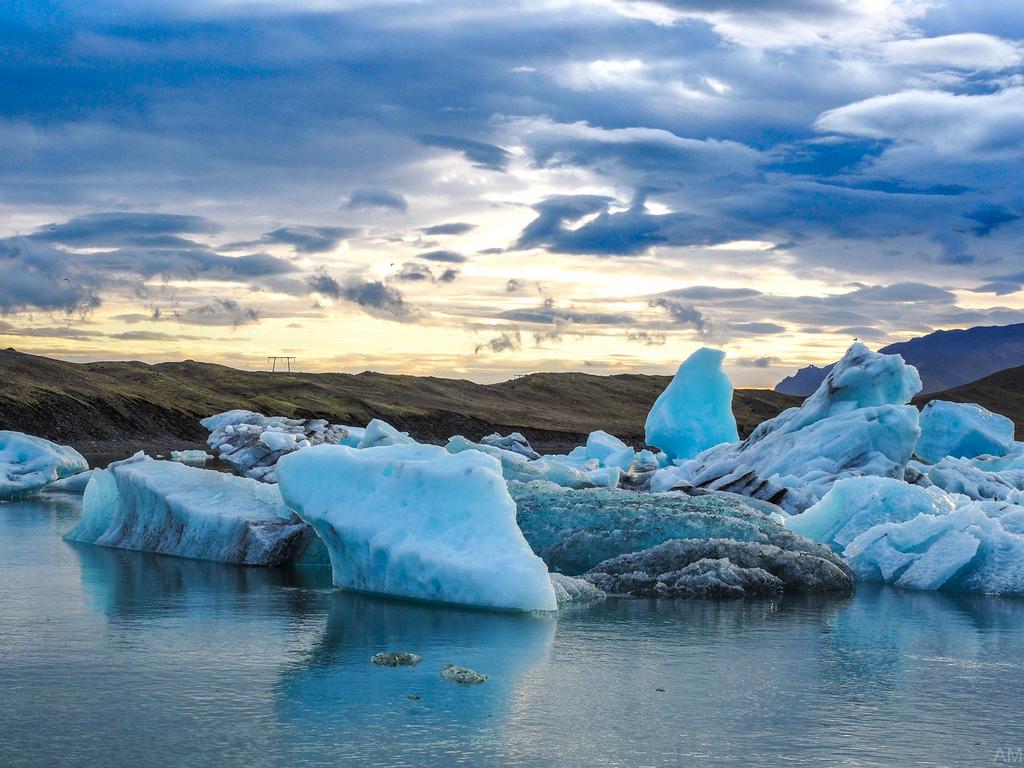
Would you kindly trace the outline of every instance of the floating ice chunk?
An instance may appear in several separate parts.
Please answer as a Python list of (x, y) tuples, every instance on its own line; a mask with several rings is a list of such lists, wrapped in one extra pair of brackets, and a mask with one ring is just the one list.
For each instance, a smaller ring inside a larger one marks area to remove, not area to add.
[(946, 514), (956, 507), (949, 495), (936, 488), (924, 488), (890, 478), (856, 477), (839, 480), (820, 501), (801, 514), (792, 516), (786, 521), (789, 529), (812, 540), (826, 544), (841, 553), (857, 536), (872, 527), (881, 523), (906, 521), (920, 514)]
[(996, 502), (965, 501), (952, 512), (936, 515), (922, 514), (903, 522), (886, 523), (872, 527), (855, 538), (845, 550), (844, 556), (861, 580), (884, 581), (902, 587), (918, 589), (937, 589), (1019, 595), (1024, 594), (1024, 507)]
[(365, 428), (345, 425), (343, 429), (348, 433), (347, 436), (339, 440), (337, 444), (346, 445), (352, 447), (358, 447), (359, 443), (363, 440), (366, 430)]
[(810, 541), (777, 524), (768, 516), (775, 507), (765, 502), (746, 499), (733, 494), (707, 493), (694, 497), (681, 494), (656, 494), (614, 489), (567, 490), (545, 482), (519, 483), (510, 481), (508, 490), (517, 503), (519, 525), (531, 547), (555, 570), (572, 575), (584, 573), (604, 561), (622, 554), (644, 550), (671, 539), (727, 539), (773, 544), (784, 550), (808, 552), (842, 566), (841, 560), (828, 548)]
[(989, 411), (979, 405), (968, 403), (956, 403), (938, 400), (933, 400), (922, 409), (920, 419), (921, 435), (914, 452), (923, 461), (934, 464), (946, 456), (971, 458), (983, 455), (1002, 456), (1009, 452), (1014, 444), (1014, 423), (1006, 417)]
[(479, 684), (483, 683), (488, 679), (486, 675), (482, 674), (471, 669), (448, 663), (441, 670), (441, 677), (450, 682), (462, 684)]
[(48, 484), (89, 469), (88, 464), (82, 455), (72, 448), (54, 443), (46, 439), (13, 431), (0, 431), (0, 501), (10, 500), (34, 493)]
[(285, 506), (276, 488), (248, 479), (165, 461), (144, 460), (116, 465), (95, 474), (85, 490), (81, 520), (65, 537), (70, 540), (126, 549), (140, 550), (205, 560), (250, 565), (276, 565), (300, 559), (314, 537), (313, 531)]
[(422, 661), (422, 657), (416, 654), (408, 652), (380, 652), (371, 657), (371, 661), (378, 666), (394, 667), (413, 666), (417, 665)]
[(921, 386), (917, 372), (897, 355), (881, 355), (870, 351), (863, 344), (855, 343), (829, 373), (819, 390), (801, 405), (759, 425), (743, 443), (719, 445), (680, 465), (660, 471), (652, 481), (652, 490), (659, 491), (687, 484), (719, 490), (727, 490), (772, 501), (790, 512), (799, 512), (816, 503), (839, 479), (861, 475), (902, 478), (919, 433), (917, 408), (905, 404)]
[(531, 460), (539, 458), (541, 455), (534, 450), (525, 436), (518, 432), (513, 432), (506, 436), (502, 436), (496, 433), (481, 438), (480, 443), (518, 453)]
[(645, 550), (616, 557), (601, 563), (586, 573), (584, 578), (608, 593), (648, 597), (741, 597), (789, 590), (807, 592), (853, 590), (853, 581), (849, 570), (838, 558), (802, 551), (785, 550), (770, 544), (719, 539), (704, 540), (670, 540)]
[[(48, 492), (56, 492), (83, 495), (93, 476), (103, 471), (102, 469), (90, 469), (47, 485), (44, 490)], [(139, 451), (130, 457), (107, 464), (107, 468), (145, 460), (149, 458), (143, 451)]]
[(473, 449), (453, 454), (438, 446), (413, 444), (387, 446), (357, 450), (342, 446), (316, 446), (284, 456), (278, 466), (280, 489), (287, 503), (315, 528), (327, 546), (331, 559), (335, 586), (427, 600), (523, 611), (556, 609), (556, 600), (545, 565), (530, 549), (516, 523), (516, 510), (495, 458)]
[(406, 432), (402, 432), (381, 419), (374, 419), (369, 422), (357, 447), (361, 449), (383, 446), (412, 444), (417, 443)]
[(620, 483), (622, 473), (618, 467), (599, 468), (596, 460), (577, 461), (576, 458), (552, 456), (530, 461), (524, 454), (488, 444), (474, 443), (460, 435), (451, 437), (446, 447), (447, 452), (455, 454), (470, 450), (482, 452), (499, 460), (505, 479), (526, 482), (533, 480), (546, 480), (568, 488), (615, 487)]
[(526, 456), (521, 453), (506, 449), (493, 444), (475, 443), (460, 435), (456, 435), (450, 438), (446, 448), (448, 452), (455, 454), (470, 450), (476, 450), (498, 459), (501, 464), (503, 476), (507, 478), (515, 477), (522, 466), (529, 461)]
[(195, 450), (189, 449), (180, 451), (171, 451), (171, 460), (177, 462), (197, 466), (205, 465), (208, 461), (214, 458), (213, 455), (201, 450)]
[(737, 427), (732, 411), (733, 386), (728, 376), (721, 368), (725, 352), (702, 347), (683, 362), (669, 385), (656, 400), (646, 420), (646, 442), (661, 449), (673, 459), (688, 459), (715, 445), (739, 441)]
[(558, 573), (551, 573), (550, 578), (555, 594), (557, 603), (560, 607), (566, 604), (592, 602), (603, 600), (606, 596), (604, 591), (585, 580)]
[(211, 432), (241, 423), (256, 417), (263, 416), (252, 411), (241, 409), (235, 409), (204, 418), (199, 423), (206, 429)]

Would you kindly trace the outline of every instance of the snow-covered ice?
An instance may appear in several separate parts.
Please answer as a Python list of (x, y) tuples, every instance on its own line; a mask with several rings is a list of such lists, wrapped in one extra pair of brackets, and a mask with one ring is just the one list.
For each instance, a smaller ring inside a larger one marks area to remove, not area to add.
[(66, 536), (69, 540), (234, 564), (274, 566), (302, 559), (314, 539), (314, 532), (285, 505), (276, 487), (257, 481), (173, 462), (147, 459), (118, 464), (94, 474), (85, 490), (81, 520)]
[(915, 454), (924, 461), (933, 464), (947, 456), (972, 458), (984, 455), (1003, 456), (1014, 447), (1014, 423), (1008, 418), (971, 403), (956, 403), (938, 400), (933, 400), (922, 409), (920, 419), (921, 435), (915, 449)]
[(675, 376), (653, 405), (645, 423), (646, 443), (657, 447), (673, 459), (689, 459), (709, 448), (722, 443), (734, 443), (738, 441), (737, 425), (732, 410), (733, 386), (727, 374), (722, 369), (723, 351), (701, 347), (679, 366)]
[(917, 474), (917, 483), (924, 485), (930, 484), (947, 492), (961, 494), (976, 500), (998, 500), (1024, 504), (1024, 466), (1019, 466), (1016, 462), (997, 468), (1000, 462), (984, 459), (966, 459), (947, 456), (931, 466), (912, 462), (908, 467)]
[(354, 449), (344, 446), (316, 446), (284, 456), (278, 464), (279, 487), (286, 502), (316, 529), (330, 553), (334, 584), (338, 587), (427, 600), (521, 611), (556, 609), (556, 597), (544, 563), (531, 550), (516, 523), (516, 507), (507, 490), (498, 459), (474, 449), (452, 454), (438, 446), (413, 444)]
[(906, 404), (921, 387), (919, 374), (897, 355), (880, 355), (856, 342), (830, 372), (820, 388), (801, 405), (759, 425), (743, 443), (719, 445), (686, 462), (658, 471), (650, 486), (655, 492), (689, 484), (707, 488), (725, 490), (772, 501), (790, 512), (800, 512), (817, 502), (838, 479), (863, 475), (902, 478), (920, 433), (917, 408)]
[(63, 446), (42, 438), (14, 431), (0, 431), (0, 501), (11, 500), (36, 492), (48, 484), (87, 470), (88, 464), (84, 457), (71, 447)]

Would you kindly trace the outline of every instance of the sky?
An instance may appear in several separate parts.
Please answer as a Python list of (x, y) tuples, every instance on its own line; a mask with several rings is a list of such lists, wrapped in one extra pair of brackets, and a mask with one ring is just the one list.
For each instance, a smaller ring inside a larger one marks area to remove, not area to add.
[(496, 381), (535, 371), (668, 373), (701, 345), (726, 349), (728, 372), (739, 386), (770, 386), (803, 364), (831, 362), (857, 337), (876, 347), (939, 329), (1024, 322), (1024, 4), (981, 0), (529, 0), (489, 3), (391, 0), (55, 2), (7, 0), (0, 16), (0, 346), (67, 359), (209, 360), (247, 369), (265, 368), (267, 355), (293, 355), (302, 371), (381, 371)]

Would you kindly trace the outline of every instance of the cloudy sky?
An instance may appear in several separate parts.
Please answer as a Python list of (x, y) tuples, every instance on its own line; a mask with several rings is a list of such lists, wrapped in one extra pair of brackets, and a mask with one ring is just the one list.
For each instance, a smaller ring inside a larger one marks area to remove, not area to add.
[(493, 380), (537, 370), (665, 372), (700, 345), (724, 347), (736, 383), (768, 387), (801, 364), (833, 360), (855, 336), (876, 346), (942, 328), (1024, 322), (1024, 43), (1024, 5), (1000, 0), (523, 0), (516, 2), (370, 0), (66, 2), (11, 0), (0, 9), (0, 345), (68, 359), (206, 359), (246, 368), (262, 367), (268, 354), (296, 355), (303, 370), (378, 370)]

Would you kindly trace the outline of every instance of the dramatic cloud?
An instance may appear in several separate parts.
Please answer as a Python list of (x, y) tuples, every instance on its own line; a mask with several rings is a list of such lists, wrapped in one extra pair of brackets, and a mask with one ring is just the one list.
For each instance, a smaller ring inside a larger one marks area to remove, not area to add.
[(465, 256), (457, 252), (446, 250), (436, 250), (418, 254), (418, 258), (434, 262), (449, 263), (462, 263), (468, 260)]
[(422, 135), (418, 138), (426, 146), (448, 149), (462, 153), (466, 159), (479, 168), (500, 171), (505, 170), (511, 158), (511, 154), (506, 150), (496, 146), (478, 141), (453, 136), (437, 135)]
[(308, 282), (311, 291), (328, 297), (357, 305), (367, 313), (378, 318), (403, 322), (413, 322), (421, 316), (421, 312), (407, 302), (398, 290), (379, 281), (367, 280), (357, 274), (349, 276), (340, 283), (323, 270), (309, 277)]
[(460, 235), (468, 233), (476, 228), (474, 224), (462, 222), (451, 222), (420, 228), (422, 233), (429, 236), (450, 235)]
[(297, 254), (316, 254), (332, 251), (343, 241), (358, 233), (358, 229), (346, 227), (285, 226), (263, 234), (258, 240), (229, 244), (223, 248), (242, 249), (271, 244), (282, 244), (291, 246)]
[(519, 351), (522, 347), (521, 333), (517, 330), (507, 332), (504, 332), (475, 347), (475, 354), (479, 354), (482, 351), (489, 351), (495, 353)]
[(345, 208), (352, 209), (374, 208), (393, 209), (397, 211), (405, 212), (408, 207), (407, 201), (402, 195), (381, 187), (363, 187), (355, 190), (350, 194), (344, 205)]

